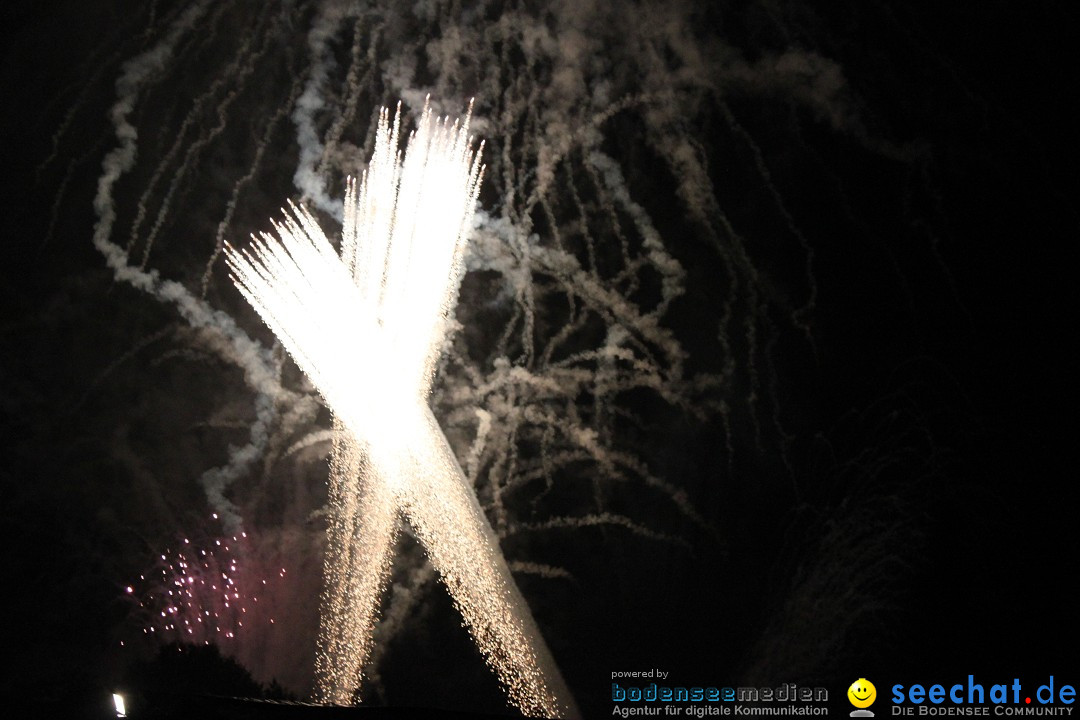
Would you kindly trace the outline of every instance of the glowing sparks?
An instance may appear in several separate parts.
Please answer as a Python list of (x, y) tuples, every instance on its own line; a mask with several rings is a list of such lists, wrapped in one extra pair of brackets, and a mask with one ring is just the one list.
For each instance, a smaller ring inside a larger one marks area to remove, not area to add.
[(260, 594), (266, 591), (266, 580), (245, 572), (234, 552), (241, 549), (247, 535), (238, 535), (206, 542), (204, 548), (184, 538), (180, 549), (168, 549), (160, 555), (154, 569), (140, 576), (139, 582), (124, 587), (124, 595), (138, 606), (137, 614), (143, 618), (142, 632), (165, 642), (172, 640), (189, 643), (222, 644), (223, 640), (235, 639), (247, 618), (249, 627), (260, 621), (256, 614)]
[(331, 511), (317, 674), (323, 701), (350, 704), (370, 652), (379, 599), (387, 579), (399, 511), (411, 522), (510, 701), (529, 716), (576, 716), (572, 698), (518, 590), (474, 494), (426, 403), (462, 272), (462, 257), (483, 170), (468, 138), (469, 116), (462, 123), (434, 119), (426, 105), (403, 157), (398, 150), (399, 111), (391, 124), (387, 110), (381, 112), (373, 156), (359, 185), (348, 182), (340, 258), (308, 211), (294, 207), (275, 225), (276, 237), (264, 233), (249, 253), (227, 248), (235, 283), (316, 386), (335, 415), (336, 436), (329, 483)]

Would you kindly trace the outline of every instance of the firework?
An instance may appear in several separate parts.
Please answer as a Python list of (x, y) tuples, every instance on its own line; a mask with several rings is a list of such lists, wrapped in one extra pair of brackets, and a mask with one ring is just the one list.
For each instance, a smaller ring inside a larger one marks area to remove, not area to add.
[(152, 568), (124, 588), (124, 593), (135, 605), (142, 632), (161, 642), (179, 642), (199, 644), (216, 644), (228, 649), (242, 633), (261, 625), (274, 624), (274, 618), (260, 606), (260, 597), (270, 590), (269, 584), (285, 578), (286, 568), (277, 568), (272, 572), (261, 572), (249, 567), (243, 558), (247, 557), (247, 533), (241, 532), (235, 535), (194, 541), (187, 537), (181, 538), (158, 555)]
[(370, 650), (379, 597), (386, 581), (398, 511), (411, 522), (475, 639), (514, 704), (528, 715), (576, 715), (573, 701), (498, 548), (497, 540), (426, 402), (462, 271), (461, 259), (483, 170), (468, 138), (468, 115), (462, 123), (434, 119), (426, 105), (403, 157), (397, 152), (400, 110), (391, 125), (386, 109), (381, 113), (373, 157), (358, 187), (349, 182), (340, 258), (308, 211), (294, 207), (275, 228), (277, 237), (264, 233), (249, 253), (227, 249), (234, 282), (320, 391), (345, 435), (336, 442), (330, 482), (331, 517), (318, 668), (319, 689), (325, 701), (346, 704), (353, 697)]

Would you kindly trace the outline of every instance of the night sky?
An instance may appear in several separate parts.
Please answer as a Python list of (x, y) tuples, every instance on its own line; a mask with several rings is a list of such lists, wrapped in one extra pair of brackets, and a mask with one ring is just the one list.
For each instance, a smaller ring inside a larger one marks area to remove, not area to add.
[[(1070, 3), (466, 3), (134, 2), (5, 4), (2, 76), (3, 238), (0, 391), (5, 604), (3, 695), (83, 710), (149, 671), (161, 642), (178, 639), (161, 626), (153, 586), (174, 551), (232, 541), (237, 584), (262, 604), (233, 638), (198, 631), (263, 683), (305, 698), (311, 687), (324, 535), (330, 411), (229, 282), (219, 246), (267, 229), (287, 200), (306, 203), (332, 239), (339, 230), (343, 178), (364, 168), (378, 106), (397, 103), (414, 119), (428, 93), (436, 110), (458, 115), (475, 96), (474, 124), (488, 167), (456, 317), (459, 325), (435, 384), (431, 405), (497, 531), (517, 581), (586, 717), (609, 716), (611, 672), (661, 667), (681, 684), (825, 685), (838, 701), (852, 680), (928, 684), (966, 678), (1078, 681), (1075, 587), (1077, 577), (1073, 261), (1078, 234), (1073, 59), (1080, 24)], [(364, 697), (371, 705), (511, 712), (409, 529), (403, 530), (377, 636), (378, 661)], [(276, 373), (267, 390), (248, 371), (260, 362)], [(110, 269), (104, 247), (116, 249), (126, 270)], [(242, 335), (264, 351), (257, 358), (238, 348)], [(180, 311), (182, 294), (207, 314)]]

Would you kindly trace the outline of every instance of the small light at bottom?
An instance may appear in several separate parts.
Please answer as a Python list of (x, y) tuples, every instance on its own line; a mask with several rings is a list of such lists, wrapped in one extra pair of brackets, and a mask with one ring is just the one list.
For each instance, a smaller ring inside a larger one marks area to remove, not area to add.
[(116, 717), (121, 718), (126, 718), (125, 702), (123, 696), (118, 693), (113, 693), (112, 696), (116, 712)]

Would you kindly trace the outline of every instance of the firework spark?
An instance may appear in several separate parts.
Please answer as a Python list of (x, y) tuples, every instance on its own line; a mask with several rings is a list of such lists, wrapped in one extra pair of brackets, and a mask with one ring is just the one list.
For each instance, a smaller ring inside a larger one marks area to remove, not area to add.
[(250, 253), (227, 249), (234, 282), (314, 383), (334, 413), (338, 433), (330, 477), (331, 514), (317, 673), (322, 700), (342, 704), (351, 702), (370, 651), (378, 603), (387, 578), (399, 510), (411, 522), (488, 663), (506, 690), (509, 700), (529, 716), (576, 716), (571, 696), (518, 590), (473, 491), (426, 403), (462, 272), (462, 259), (483, 169), (468, 137), (469, 116), (461, 123), (435, 119), (426, 105), (416, 130), (410, 137), (403, 157), (398, 150), (400, 107), (391, 125), (388, 111), (381, 112), (373, 157), (358, 187), (350, 180), (346, 194), (342, 248), (339, 257), (310, 213), (294, 206), (275, 227), (277, 237), (262, 233)]
[(165, 643), (172, 641), (200, 644), (216, 644), (226, 648), (243, 632), (261, 623), (273, 624), (273, 618), (260, 611), (260, 596), (269, 589), (268, 583), (285, 577), (285, 568), (278, 568), (271, 574), (252, 572), (243, 561), (247, 535), (242, 533), (201, 541), (184, 537), (158, 555), (154, 567), (124, 588), (124, 593), (136, 606), (144, 634)]

